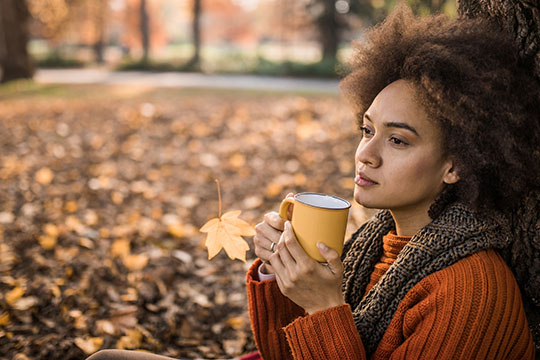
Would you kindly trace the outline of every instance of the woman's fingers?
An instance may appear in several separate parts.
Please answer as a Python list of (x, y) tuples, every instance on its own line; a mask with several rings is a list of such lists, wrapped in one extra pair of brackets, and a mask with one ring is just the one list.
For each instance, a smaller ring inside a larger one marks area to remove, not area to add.
[(279, 213), (275, 212), (269, 212), (264, 215), (264, 222), (274, 229), (279, 231), (283, 231), (284, 227), (284, 220), (279, 215)]
[(312, 258), (307, 255), (305, 251), (299, 243), (295, 235), (290, 221), (285, 222), (285, 229), (283, 233), (282, 237), (284, 241), (284, 244), (290, 253), (297, 263), (306, 265), (314, 261)]
[[(277, 222), (275, 218), (270, 213), (265, 216), (265, 221), (260, 223), (255, 226), (256, 233), (253, 239), (255, 247), (255, 254), (262, 260), (266, 262), (270, 259), (271, 255), (275, 252), (277, 243), (279, 241), (282, 231), (276, 230), (275, 226)], [(270, 220), (272, 223), (270, 225), (266, 219)]]

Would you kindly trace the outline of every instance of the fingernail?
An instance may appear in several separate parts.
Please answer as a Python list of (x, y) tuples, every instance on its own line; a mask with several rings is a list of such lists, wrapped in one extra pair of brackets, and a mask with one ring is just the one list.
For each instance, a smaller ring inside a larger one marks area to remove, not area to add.
[(318, 242), (317, 245), (321, 250), (326, 252), (328, 249), (328, 248), (324, 243), (320, 242)]

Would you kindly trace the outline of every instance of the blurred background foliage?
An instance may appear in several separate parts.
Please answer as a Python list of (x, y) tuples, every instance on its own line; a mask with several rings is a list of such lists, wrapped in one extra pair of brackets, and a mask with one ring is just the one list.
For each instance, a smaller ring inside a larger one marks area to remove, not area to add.
[[(351, 41), (360, 39), (367, 28), (380, 21), (397, 5), (396, 0), (166, 0), (4, 0), (0, 6), (0, 43), (0, 57), (4, 75), (3, 82), (13, 77), (30, 77), (35, 67), (63, 67), (106, 66), (114, 69), (170, 71), (202, 71), (208, 73), (252, 73), (268, 75), (327, 76), (333, 77), (339, 75), (350, 48)], [(424, 15), (440, 12), (455, 16), (457, 3), (453, 0), (408, 0), (407, 2), (417, 14)], [(10, 42), (26, 43), (26, 47), (9, 44)]]

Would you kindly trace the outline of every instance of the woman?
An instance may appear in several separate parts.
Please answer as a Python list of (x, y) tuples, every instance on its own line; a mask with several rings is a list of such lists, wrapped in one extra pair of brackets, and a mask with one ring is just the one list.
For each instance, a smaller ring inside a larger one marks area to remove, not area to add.
[(421, 358), (444, 359), (534, 359), (534, 347), (518, 285), (512, 272), (499, 253), (518, 241), (509, 232), (508, 214), (515, 212), (525, 195), (538, 196), (539, 85), (521, 62), (511, 41), (494, 27), (479, 20), (448, 20), (442, 16), (416, 20), (405, 6), (398, 8), (385, 22), (371, 31), (357, 48), (351, 74), (342, 82), (342, 88), (356, 111), (362, 136), (355, 155), (356, 171), (354, 199), (365, 207), (383, 209), (359, 229), (346, 244), (342, 257), (319, 243), (319, 250), (330, 266), (323, 266), (307, 256), (296, 240), (289, 221), (283, 222), (277, 213), (269, 213), (256, 228), (255, 251), (259, 258), (247, 274), (250, 314), (257, 346), (264, 359), (417, 359)]
[[(249, 307), (254, 335), (260, 354), (265, 359), (463, 359), (534, 359), (534, 348), (519, 288), (512, 272), (497, 251), (511, 252), (515, 244), (528, 244), (526, 237), (515, 238), (509, 233), (508, 217), (516, 212), (525, 195), (538, 190), (539, 86), (517, 58), (517, 51), (507, 37), (488, 24), (477, 20), (447, 20), (443, 16), (415, 19), (409, 9), (401, 6), (383, 23), (372, 30), (358, 47), (350, 75), (342, 82), (342, 88), (355, 110), (362, 135), (355, 156), (356, 170), (354, 199), (365, 207), (383, 209), (359, 229), (345, 245), (342, 258), (320, 243), (318, 248), (329, 264), (324, 266), (309, 258), (297, 242), (289, 222), (284, 222), (277, 213), (266, 214), (263, 222), (256, 226), (255, 251), (258, 257), (247, 275)], [(93, 359), (122, 358), (151, 359), (153, 355), (106, 351), (97, 354)], [(525, 278), (538, 286), (538, 275), (532, 267)]]

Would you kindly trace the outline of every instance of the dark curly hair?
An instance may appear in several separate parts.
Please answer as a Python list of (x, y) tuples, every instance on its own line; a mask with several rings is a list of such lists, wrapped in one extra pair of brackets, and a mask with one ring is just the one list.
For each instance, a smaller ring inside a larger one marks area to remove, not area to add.
[[(508, 35), (484, 20), (459, 19), (451, 20), (442, 15), (417, 19), (406, 5), (401, 5), (381, 24), (370, 31), (362, 42), (355, 44), (355, 54), (351, 63), (352, 73), (343, 80), (340, 86), (354, 107), (360, 120), (380, 90), (400, 78), (413, 83), (419, 101), (431, 118), (437, 122), (443, 135), (443, 151), (453, 157), (461, 180), (450, 188), (454, 198), (476, 210), (490, 212), (514, 207), (524, 193), (539, 184), (539, 146), (540, 88), (529, 69), (519, 58), (517, 49)], [(431, 213), (437, 214), (436, 209), (451, 199), (448, 189), (435, 203)]]
[(437, 123), (443, 136), (442, 151), (453, 158), (461, 181), (445, 188), (430, 209), (429, 214), (433, 219), (451, 202), (458, 201), (483, 214), (495, 215), (515, 225), (516, 216), (526, 220), (509, 231), (522, 237), (514, 240), (507, 254), (518, 281), (538, 310), (540, 303), (540, 249), (538, 213), (540, 150), (540, 84), (533, 75), (531, 62), (519, 58), (518, 50), (510, 36), (493, 23), (480, 19), (449, 19), (443, 15), (417, 19), (406, 5), (399, 5), (386, 20), (369, 31), (362, 41), (354, 44), (355, 51), (350, 63), (351, 73), (340, 83), (340, 88), (353, 107), (359, 121), (378, 93), (389, 84), (402, 78), (412, 84), (418, 100), (430, 118)]

